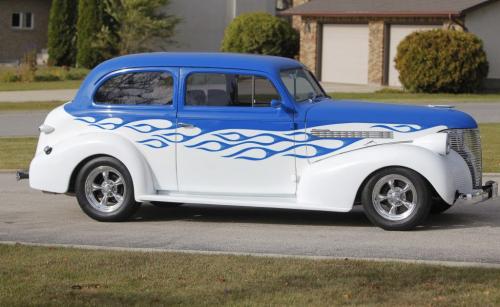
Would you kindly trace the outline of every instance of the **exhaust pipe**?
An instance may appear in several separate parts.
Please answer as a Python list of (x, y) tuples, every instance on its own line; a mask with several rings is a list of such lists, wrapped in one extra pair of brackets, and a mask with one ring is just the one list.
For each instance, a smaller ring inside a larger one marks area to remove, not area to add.
[(29, 179), (29, 172), (20, 170), (16, 172), (16, 177), (17, 181), (28, 179)]

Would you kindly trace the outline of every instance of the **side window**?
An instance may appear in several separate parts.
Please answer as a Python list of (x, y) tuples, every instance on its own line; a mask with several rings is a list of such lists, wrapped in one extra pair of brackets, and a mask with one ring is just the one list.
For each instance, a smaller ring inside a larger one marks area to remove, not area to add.
[(186, 100), (184, 105), (191, 106), (224, 106), (247, 107), (269, 107), (272, 99), (281, 99), (273, 84), (267, 78), (253, 75), (228, 74), (206, 73), (196, 73), (190, 75), (187, 80)]
[(119, 75), (111, 78), (102, 84), (94, 96), (94, 101), (99, 104), (122, 105), (171, 105), (173, 100), (173, 85), (174, 81), (172, 75), (167, 72), (138, 72), (136, 73), (128, 73)]

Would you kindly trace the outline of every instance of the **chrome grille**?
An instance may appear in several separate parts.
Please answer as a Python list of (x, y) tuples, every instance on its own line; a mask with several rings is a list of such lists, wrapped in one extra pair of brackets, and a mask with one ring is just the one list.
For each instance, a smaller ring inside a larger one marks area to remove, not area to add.
[(450, 138), (451, 148), (459, 154), (464, 159), (468, 166), (472, 176), (473, 184), (473, 188), (478, 189), (482, 188), (482, 153), (481, 148), (480, 133), (478, 129), (453, 129), (447, 131)]

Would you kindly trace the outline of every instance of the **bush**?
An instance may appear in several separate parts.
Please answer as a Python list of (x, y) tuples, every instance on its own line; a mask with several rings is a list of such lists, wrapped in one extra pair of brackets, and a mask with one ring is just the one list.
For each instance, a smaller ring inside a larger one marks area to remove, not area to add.
[(4, 70), (0, 72), (0, 82), (10, 83), (13, 82), (17, 82), (21, 81), (21, 79), (18, 73), (15, 71), (8, 69), (10, 70)]
[(299, 36), (296, 30), (292, 28), (288, 22), (282, 19), (266, 13), (247, 13), (239, 16), (232, 21), (225, 31), (224, 38), (222, 44), (222, 51), (229, 52), (247, 53), (282, 56), (292, 58), (297, 55), (299, 48)]
[(433, 31), (416, 32), (405, 38), (399, 45), (396, 60), (396, 67), (400, 73), (400, 80), (404, 87), (413, 92), (426, 92), (430, 93), (441, 92), (458, 93), (478, 91), (488, 74), (489, 66), (482, 41), (473, 34), (454, 30), (431, 30)]
[(60, 81), (61, 79), (62, 78), (58, 75), (50, 71), (40, 71), (35, 74), (34, 81), (38, 82), (53, 81)]
[(83, 80), (89, 72), (89, 70), (87, 69), (82, 69), (74, 68), (76, 69), (71, 69), (67, 72), (65, 80)]

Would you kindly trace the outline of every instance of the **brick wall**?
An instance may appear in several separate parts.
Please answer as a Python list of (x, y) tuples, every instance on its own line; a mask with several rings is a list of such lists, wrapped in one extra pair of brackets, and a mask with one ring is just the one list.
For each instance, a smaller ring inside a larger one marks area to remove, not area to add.
[[(0, 49), (0, 62), (6, 62), (17, 61), (26, 53), (33, 50), (39, 51), (47, 46), (47, 39), (48, 19), (51, 1), (49, 0), (19, 0), (15, 1), (3, 0), (0, 3), (0, 41), (2, 45)], [(13, 29), (11, 26), (12, 12), (31, 12), (34, 16), (34, 29)]]

